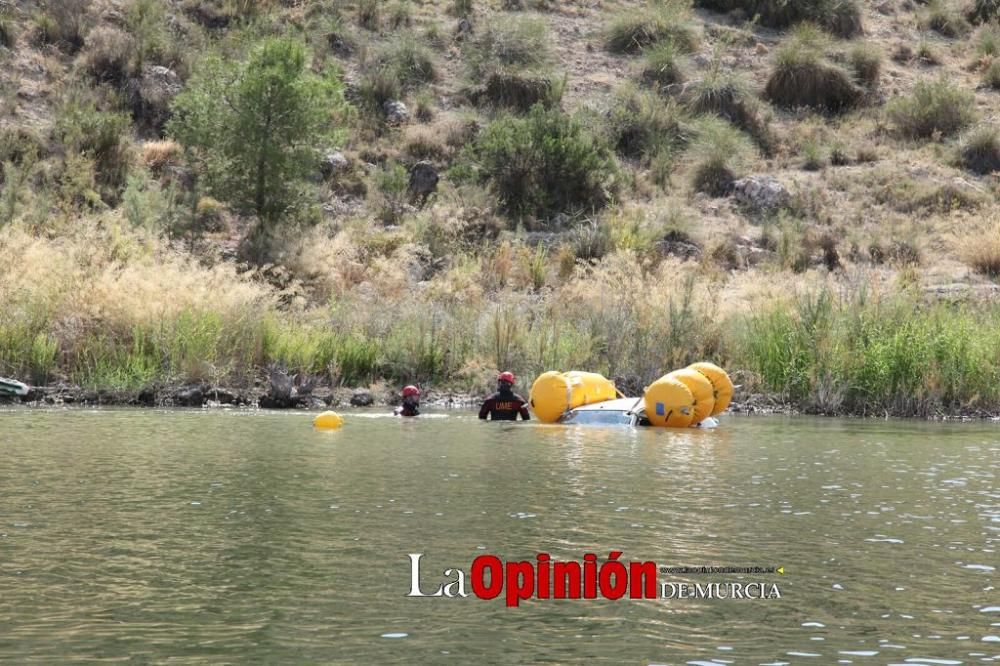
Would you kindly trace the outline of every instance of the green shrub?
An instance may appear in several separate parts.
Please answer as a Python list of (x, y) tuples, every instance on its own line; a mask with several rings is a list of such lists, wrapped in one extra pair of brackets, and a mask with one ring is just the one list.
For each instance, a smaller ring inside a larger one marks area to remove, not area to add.
[(353, 386), (366, 385), (374, 379), (378, 370), (378, 360), (380, 344), (379, 340), (372, 340), (357, 336), (347, 336), (339, 341), (335, 355), (336, 364), (340, 383), (347, 386)]
[(677, 48), (671, 41), (664, 41), (643, 50), (644, 64), (641, 74), (641, 80), (649, 85), (660, 88), (664, 88), (683, 82), (683, 73), (678, 58)]
[(576, 260), (596, 261), (601, 259), (613, 250), (614, 246), (608, 225), (598, 218), (592, 218), (574, 227), (569, 236), (569, 246)]
[(880, 79), (884, 57), (882, 51), (876, 47), (866, 43), (860, 43), (850, 50), (848, 56), (850, 65), (856, 79), (870, 90), (877, 88)]
[(610, 150), (596, 137), (589, 133), (579, 121), (556, 110), (548, 110), (536, 105), (525, 118), (503, 117), (493, 122), (483, 131), (467, 155), (478, 167), (481, 178), (489, 183), (503, 210), (512, 215), (546, 218), (564, 211), (598, 209), (607, 204), (617, 180), (618, 171)]
[(19, 165), (33, 160), (37, 157), (46, 154), (46, 140), (37, 130), (23, 125), (7, 125), (0, 128), (0, 163), (10, 161)]
[(847, 38), (855, 37), (863, 32), (862, 5), (858, 0), (695, 0), (696, 5), (717, 11), (727, 12), (737, 9), (743, 10), (751, 17), (756, 16), (761, 24), (769, 27), (784, 28), (803, 22), (815, 23), (837, 36)]
[(259, 3), (252, 0), (188, 0), (182, 5), (187, 13), (199, 24), (212, 31), (221, 31), (227, 28), (240, 18), (252, 18), (256, 16), (258, 7), (266, 7), (268, 3)]
[(461, 18), (471, 16), (474, 11), (474, 0), (452, 0), (448, 11), (454, 16)]
[(974, 96), (971, 92), (963, 90), (942, 78), (937, 81), (922, 81), (917, 84), (912, 95), (908, 97), (898, 97), (890, 101), (886, 111), (900, 134), (911, 138), (928, 138), (938, 133), (944, 136), (952, 135), (970, 125), (975, 119)]
[(437, 80), (438, 74), (434, 58), (429, 49), (416, 41), (413, 37), (409, 35), (401, 39), (397, 39), (380, 51), (375, 58), (375, 67), (381, 70), (391, 72), (404, 88), (415, 88)]
[(109, 203), (116, 203), (118, 195), (126, 180), (129, 164), (128, 153), (130, 142), (128, 134), (131, 126), (130, 118), (122, 113), (100, 111), (94, 101), (81, 91), (71, 91), (59, 112), (53, 133), (69, 153), (79, 154), (93, 161), (97, 183), (102, 186), (102, 198)]
[(398, 224), (404, 214), (408, 184), (408, 176), (405, 166), (392, 161), (374, 171), (372, 178), (374, 187), (369, 191), (375, 198), (374, 204), (377, 216), (383, 224)]
[(824, 168), (828, 162), (822, 144), (814, 138), (810, 138), (805, 141), (800, 148), (803, 159), (802, 169), (808, 171), (818, 171)]
[(688, 154), (693, 161), (692, 176), (692, 184), (695, 190), (716, 197), (726, 196), (731, 192), (734, 181), (740, 177), (753, 150), (747, 138), (743, 134), (721, 119), (712, 117), (702, 119), (697, 131), (697, 136), (688, 149)]
[(16, 41), (16, 35), (13, 21), (11, 19), (6, 13), (0, 12), (0, 47), (7, 48), (12, 48)]
[(519, 71), (543, 68), (550, 61), (550, 41), (544, 21), (533, 17), (498, 16), (484, 26), (474, 37), (467, 42), (464, 53), (471, 80), (478, 82), (484, 80), (486, 76), (497, 71)]
[(993, 60), (985, 69), (982, 76), (983, 84), (988, 87), (994, 90), (1000, 90), (1000, 60)]
[(147, 170), (136, 170), (127, 177), (126, 185), (122, 197), (122, 207), (127, 221), (134, 227), (158, 232), (170, 226), (169, 221), (171, 210), (170, 202), (157, 181), (151, 177)]
[(135, 44), (135, 69), (140, 70), (148, 59), (163, 59), (171, 42), (171, 37), (166, 29), (167, 23), (166, 10), (162, 3), (157, 0), (131, 0), (127, 6), (125, 19), (127, 28)]
[(947, 37), (954, 38), (969, 34), (971, 27), (968, 22), (948, 0), (933, 0), (929, 3), (927, 15), (923, 18), (925, 27)]
[(268, 245), (279, 236), (278, 227), (282, 222), (296, 221), (295, 211), (307, 208), (309, 183), (323, 146), (336, 146), (342, 136), (334, 125), (334, 113), (343, 110), (342, 86), (334, 74), (319, 75), (308, 67), (306, 48), (294, 38), (267, 38), (257, 42), (243, 61), (231, 60), (212, 55), (202, 59), (194, 77), (173, 102), (174, 115), (167, 129), (188, 150), (193, 166), (199, 170), (210, 195), (230, 204), (237, 213), (251, 213), (258, 219), (246, 241), (260, 261)]
[[(861, 35), (864, 31), (862, 12), (863, 5), (856, 0), (825, 0), (825, 9), (814, 19), (822, 26), (836, 36), (844, 38), (852, 38)], [(793, 3), (784, 3), (788, 5)]]
[(612, 144), (620, 154), (629, 159), (641, 160), (645, 164), (649, 164), (653, 157), (665, 151), (671, 153), (681, 149), (688, 139), (684, 116), (675, 102), (662, 100), (652, 92), (640, 90), (627, 86), (618, 90), (607, 118), (607, 125)]
[(381, 0), (358, 0), (356, 11), (356, 18), (358, 25), (370, 31), (377, 32), (381, 26)]
[(499, 70), (489, 74), (482, 85), (471, 90), (468, 97), (475, 105), (515, 111), (523, 114), (538, 103), (547, 108), (558, 106), (563, 88), (545, 75), (525, 73), (518, 73)]
[(772, 71), (766, 84), (765, 91), (767, 98), (777, 105), (786, 109), (808, 108), (818, 111), (834, 113), (845, 111), (858, 105), (862, 97), (862, 91), (853, 81), (852, 76), (843, 68), (828, 61), (823, 56), (825, 42), (820, 33), (810, 26), (800, 26), (793, 37), (784, 43), (777, 53)]
[(51, 44), (69, 53), (74, 53), (84, 46), (87, 31), (89, 27), (91, 0), (42, 0), (41, 5), (41, 12), (35, 16), (37, 40), (43, 44)]
[(994, 22), (982, 26), (979, 32), (977, 40), (977, 52), (980, 57), (994, 57), (1000, 55), (1000, 24)]
[(19, 166), (10, 161), (3, 161), (0, 167), (0, 182), (4, 186), (0, 192), (0, 228), (14, 221), (18, 216), (19, 211), (29, 185), (28, 181), (30, 174), (24, 166)]
[(211, 197), (202, 197), (198, 199), (195, 208), (195, 223), (198, 229), (207, 233), (217, 233), (225, 230), (226, 224), (224, 204)]
[(924, 415), (991, 404), (998, 399), (996, 310), (979, 305), (927, 304), (908, 294), (876, 298), (867, 290), (855, 293), (839, 297), (825, 291), (800, 297), (791, 305), (778, 305), (750, 316), (740, 336), (743, 341), (741, 353), (750, 371), (762, 379), (765, 390), (775, 390), (802, 407), (816, 408), (817, 395), (839, 393), (840, 411), (862, 414)]
[(410, 26), (412, 22), (412, 14), (410, 6), (405, 0), (398, 0), (389, 8), (387, 21), (390, 28), (396, 30)]
[(969, 15), (970, 20), (979, 23), (985, 23), (996, 19), (1000, 19), (1000, 0), (976, 0)]
[(916, 56), (918, 60), (922, 63), (936, 66), (941, 64), (942, 62), (941, 58), (937, 51), (932, 44), (926, 41), (921, 41), (918, 45)]
[(984, 125), (973, 130), (962, 139), (959, 148), (960, 163), (965, 168), (977, 174), (982, 175), (1000, 171), (1000, 131), (996, 126)]
[(131, 74), (131, 61), (134, 45), (130, 36), (117, 29), (103, 26), (95, 29), (89, 34), (87, 44), (82, 54), (83, 68), (99, 83), (106, 83), (116, 87), (123, 87)]
[(690, 52), (697, 47), (699, 40), (698, 34), (691, 21), (690, 0), (651, 0), (647, 6), (638, 10), (631, 10), (620, 14), (613, 20), (605, 39), (605, 46), (610, 51), (616, 53), (634, 54), (654, 45), (667, 41), (671, 42), (679, 50)]
[(360, 107), (377, 115), (382, 115), (386, 112), (384, 106), (387, 101), (401, 99), (403, 92), (403, 87), (396, 73), (389, 69), (376, 69), (365, 74), (359, 83), (357, 90), (357, 102)]
[(945, 214), (960, 210), (974, 210), (986, 203), (987, 198), (977, 190), (954, 182), (938, 183), (932, 181), (912, 179), (904, 175), (896, 175), (879, 183), (873, 183), (872, 191), (876, 202), (889, 205), (895, 210), (902, 213), (938, 213)]
[(433, 96), (426, 91), (417, 94), (414, 103), (414, 117), (421, 122), (429, 122), (433, 120), (435, 115), (434, 100)]
[(684, 96), (684, 102), (691, 111), (698, 114), (714, 114), (728, 121), (754, 138), (763, 151), (768, 154), (773, 150), (776, 140), (765, 117), (761, 104), (756, 97), (748, 88), (743, 78), (733, 74), (713, 71), (701, 81), (693, 85)]

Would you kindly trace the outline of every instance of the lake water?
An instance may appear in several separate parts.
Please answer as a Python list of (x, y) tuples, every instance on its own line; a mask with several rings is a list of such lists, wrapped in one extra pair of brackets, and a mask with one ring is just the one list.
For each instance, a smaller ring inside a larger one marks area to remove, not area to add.
[[(309, 414), (226, 411), (0, 411), (0, 662), (118, 661), (188, 663), (508, 663), (770, 664), (775, 663), (944, 664), (1000, 663), (1000, 591), (996, 590), (1000, 539), (1000, 423), (943, 424), (772, 417), (727, 417), (716, 431), (620, 430), (480, 422), (467, 412), (407, 420), (352, 413), (340, 432), (314, 432)], [(579, 563), (591, 551), (604, 560), (613, 549), (623, 551), (622, 561), (654, 561), (661, 566), (781, 567), (785, 574), (661, 574), (658, 581), (777, 583), (781, 599), (665, 599), (527, 600), (512, 609), (500, 598), (410, 598), (410, 553), (422, 553), (421, 584), (427, 594), (438, 588), (448, 567), (466, 571), (480, 554), (533, 562), (537, 553)]]

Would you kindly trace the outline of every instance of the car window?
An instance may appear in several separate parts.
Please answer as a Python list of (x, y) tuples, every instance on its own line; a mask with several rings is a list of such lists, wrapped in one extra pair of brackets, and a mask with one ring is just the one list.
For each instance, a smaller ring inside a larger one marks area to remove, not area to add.
[(632, 422), (632, 414), (629, 412), (613, 410), (585, 410), (572, 412), (564, 419), (564, 423), (586, 425), (630, 425)]

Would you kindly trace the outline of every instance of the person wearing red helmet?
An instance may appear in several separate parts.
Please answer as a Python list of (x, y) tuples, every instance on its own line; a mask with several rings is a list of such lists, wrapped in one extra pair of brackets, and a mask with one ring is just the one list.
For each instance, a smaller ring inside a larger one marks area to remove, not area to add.
[(525, 399), (516, 394), (512, 390), (515, 380), (513, 373), (506, 371), (498, 374), (498, 390), (484, 402), (479, 412), (479, 419), (515, 421), (519, 414), (524, 421), (530, 419)]
[(402, 405), (394, 410), (394, 414), (399, 416), (410, 417), (419, 415), (419, 403), (420, 391), (416, 386), (408, 385), (402, 389), (403, 400)]

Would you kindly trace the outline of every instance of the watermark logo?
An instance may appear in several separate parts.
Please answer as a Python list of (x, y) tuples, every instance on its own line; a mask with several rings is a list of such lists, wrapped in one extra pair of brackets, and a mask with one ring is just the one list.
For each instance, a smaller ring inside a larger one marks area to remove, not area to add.
[(410, 587), (406, 597), (478, 598), (490, 600), (503, 596), (507, 607), (515, 607), (527, 599), (670, 599), (765, 600), (782, 599), (778, 582), (762, 580), (694, 583), (668, 579), (670, 575), (693, 574), (760, 576), (786, 573), (783, 567), (661, 567), (651, 561), (621, 561), (622, 551), (611, 551), (603, 562), (599, 563), (596, 554), (586, 553), (581, 561), (553, 561), (549, 553), (538, 553), (534, 561), (505, 561), (495, 555), (480, 555), (473, 560), (468, 574), (461, 568), (445, 568), (436, 588), (422, 585), (421, 564), (424, 553), (411, 553), (407, 555), (410, 567)]

